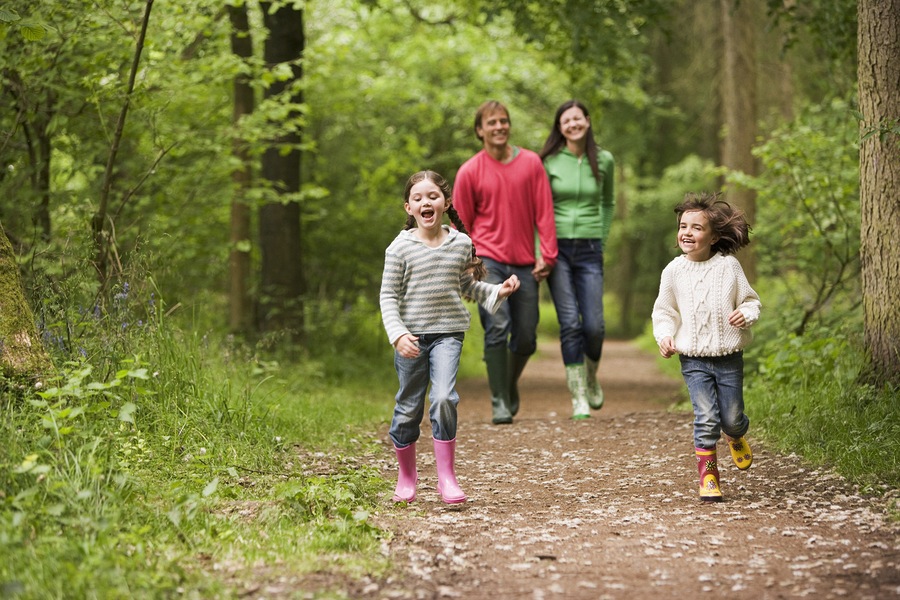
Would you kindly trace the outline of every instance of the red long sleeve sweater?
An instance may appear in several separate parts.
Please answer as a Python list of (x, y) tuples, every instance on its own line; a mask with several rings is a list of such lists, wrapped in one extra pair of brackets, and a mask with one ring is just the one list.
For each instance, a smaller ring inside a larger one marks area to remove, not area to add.
[(490, 258), (502, 263), (519, 266), (535, 264), (535, 230), (538, 234), (541, 255), (548, 266), (555, 266), (557, 258), (557, 244), (552, 194), (547, 176), (539, 156), (531, 150), (521, 149), (510, 163), (501, 163), (482, 150), (463, 164), (457, 172), (453, 193), (453, 203), (475, 244), (478, 255)]

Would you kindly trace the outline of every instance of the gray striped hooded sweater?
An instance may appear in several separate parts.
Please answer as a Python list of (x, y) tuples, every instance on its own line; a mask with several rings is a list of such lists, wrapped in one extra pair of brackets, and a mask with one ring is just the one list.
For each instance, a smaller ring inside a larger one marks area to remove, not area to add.
[(380, 305), (383, 323), (391, 344), (407, 332), (414, 335), (464, 332), (470, 327), (470, 314), (463, 303), (463, 297), (472, 298), (490, 312), (495, 313), (503, 301), (498, 295), (500, 285), (476, 281), (465, 270), (471, 256), (472, 242), (467, 235), (443, 224), (449, 235), (439, 247), (431, 248), (419, 239), (413, 230), (402, 230), (385, 251), (385, 263), (380, 294)]

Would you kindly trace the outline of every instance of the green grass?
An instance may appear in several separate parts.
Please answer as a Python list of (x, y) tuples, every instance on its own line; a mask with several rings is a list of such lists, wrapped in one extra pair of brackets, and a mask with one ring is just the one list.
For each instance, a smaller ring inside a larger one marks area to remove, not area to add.
[[(332, 570), (380, 573), (389, 565), (378, 550), (384, 533), (370, 523), (372, 511), (380, 508), (388, 485), (377, 471), (362, 465), (361, 456), (384, 451), (377, 434), (390, 418), (396, 384), (390, 359), (349, 352), (342, 358), (330, 351), (294, 362), (183, 329), (157, 313), (139, 327), (120, 324), (120, 319), (98, 318), (72, 351), (58, 378), (37, 391), (5, 386), (0, 397), (0, 549), (0, 596), (14, 598), (82, 598), (237, 597), (245, 581), (268, 577)], [(380, 338), (366, 341), (371, 349), (388, 343)]]

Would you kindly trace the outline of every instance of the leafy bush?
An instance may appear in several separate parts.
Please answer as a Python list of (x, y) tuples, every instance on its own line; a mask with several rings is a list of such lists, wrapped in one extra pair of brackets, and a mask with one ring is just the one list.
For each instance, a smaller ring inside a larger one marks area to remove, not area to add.
[(858, 310), (861, 295), (859, 250), (860, 234), (857, 125), (846, 103), (836, 100), (830, 104), (810, 107), (794, 121), (774, 132), (770, 139), (754, 149), (763, 164), (762, 175), (751, 178), (732, 173), (733, 178), (758, 191), (756, 222), (753, 248), (758, 254), (760, 275), (777, 285), (780, 309), (777, 315), (780, 329), (801, 335), (815, 323), (836, 325)]
[(867, 363), (859, 341), (852, 333), (822, 329), (787, 338), (777, 351), (773, 349), (760, 360), (758, 374), (748, 377), (746, 399), (749, 413), (768, 441), (781, 451), (798, 453), (818, 464), (830, 465), (867, 491), (876, 492), (900, 486), (900, 424), (896, 417), (896, 390), (860, 384), (859, 376)]
[[(372, 358), (368, 351), (388, 345), (371, 313), (349, 325), (329, 344), (323, 334), (320, 356), (297, 363), (279, 362), (278, 357), (234, 340), (178, 327), (178, 312), (167, 305), (151, 279), (137, 277), (112, 289), (109, 300), (84, 307), (77, 282), (43, 290), (40, 314), (43, 335), (60, 367), (57, 377), (40, 390), (5, 390), (0, 401), (0, 435), (5, 451), (0, 463), (0, 581), (4, 594), (24, 597), (157, 597), (180, 593), (187, 597), (221, 597), (229, 594), (202, 556), (220, 556), (250, 561), (259, 548), (294, 572), (319, 569), (333, 555), (353, 551), (363, 560), (372, 555), (380, 532), (367, 518), (388, 485), (373, 471), (347, 467), (323, 476), (309, 475), (307, 448), (381, 452), (374, 432), (389, 419), (393, 391), (385, 378), (359, 376), (376, 369), (391, 370), (391, 361)], [(234, 518), (233, 506), (266, 506), (247, 519)], [(284, 532), (276, 544), (264, 540), (268, 527)]]

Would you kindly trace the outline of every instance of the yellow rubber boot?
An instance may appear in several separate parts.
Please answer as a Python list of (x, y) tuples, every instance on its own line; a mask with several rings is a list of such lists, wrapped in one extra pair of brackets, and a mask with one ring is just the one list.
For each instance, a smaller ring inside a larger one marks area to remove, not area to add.
[(741, 470), (746, 470), (751, 466), (753, 458), (752, 451), (748, 443), (743, 437), (733, 438), (726, 436), (726, 440), (728, 444), (735, 465)]

